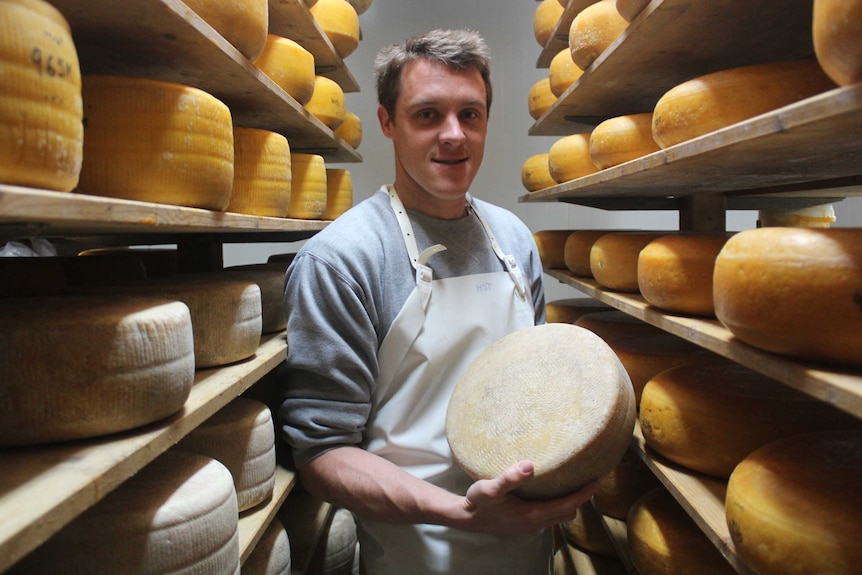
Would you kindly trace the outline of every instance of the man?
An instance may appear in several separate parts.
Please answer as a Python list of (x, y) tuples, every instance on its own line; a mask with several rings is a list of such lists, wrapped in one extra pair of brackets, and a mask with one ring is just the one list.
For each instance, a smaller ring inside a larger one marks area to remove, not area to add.
[(453, 460), (445, 437), (445, 416), (449, 396), (460, 374), (483, 349), (510, 332), (545, 322), (541, 264), (529, 229), (511, 213), (467, 194), (482, 161), (491, 99), (488, 54), (483, 40), (475, 32), (437, 30), (382, 50), (375, 63), (381, 129), (394, 145), (396, 171), (394, 183), (353, 208), (307, 242), (290, 267), (286, 283), (289, 349), (280, 414), (283, 435), (292, 448), (301, 483), (311, 494), (357, 514), (363, 574), (430, 573), (544, 575), (550, 572), (551, 542), (547, 527), (570, 519), (596, 488), (593, 484), (556, 501), (528, 503), (511, 492), (534, 473), (531, 461), (514, 462), (499, 478), (472, 482)]

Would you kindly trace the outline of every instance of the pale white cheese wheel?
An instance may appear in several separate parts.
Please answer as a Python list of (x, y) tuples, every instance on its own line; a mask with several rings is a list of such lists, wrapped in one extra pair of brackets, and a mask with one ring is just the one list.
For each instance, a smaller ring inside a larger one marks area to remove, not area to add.
[(286, 531), (280, 520), (276, 517), (271, 522), (247, 559), (242, 565), (241, 575), (291, 575), (291, 552), (289, 539)]
[(328, 528), (323, 534), (309, 569), (309, 573), (318, 573), (322, 575), (350, 575), (355, 573), (354, 568), (358, 553), (358, 547), (357, 528), (353, 514), (345, 508), (337, 508), (333, 513)]
[(474, 479), (495, 477), (520, 460), (532, 460), (535, 466), (534, 476), (516, 490), (525, 498), (546, 499), (565, 495), (606, 474), (618, 463), (631, 440), (635, 419), (635, 401), (632, 387), (624, 368), (608, 345), (591, 331), (570, 324), (557, 323), (535, 326), (517, 331), (492, 344), (474, 360), (456, 384), (447, 411), (446, 432), (455, 460)]
[(261, 290), (261, 330), (262, 334), (268, 334), (285, 330), (287, 323), (287, 316), (284, 301), (284, 287), (286, 266), (279, 263), (264, 263), (232, 266), (224, 268), (224, 273), (229, 277), (256, 283)]
[(235, 126), (234, 131), (234, 144), (235, 154), (233, 183), (229, 201), (224, 211), (262, 216), (285, 217), (289, 206), (291, 189), (291, 153), (288, 141), (283, 135), (267, 130)]
[(546, 303), (546, 319), (547, 323), (574, 323), (584, 315), (600, 311), (609, 311), (613, 309), (611, 306), (591, 297), (580, 297), (557, 300)]
[(172, 450), (162, 455), (64, 528), (12, 569), (10, 573), (20, 575), (55, 575), (62, 572), (71, 575), (90, 575), (98, 573), (117, 575), (185, 575), (196, 574), (219, 575), (240, 575), (237, 502), (230, 471), (219, 462), (204, 456)]
[(61, 441), (97, 436), (135, 428), (162, 419), (180, 410), (188, 397), (194, 380), (194, 362), (191, 318), (186, 304), (161, 299), (112, 296), (101, 297), (52, 296), (2, 299), (0, 305), (0, 390), (4, 398), (0, 405), (0, 445), (23, 445)]
[(183, 2), (193, 10), (247, 58), (253, 60), (261, 53), (266, 42), (269, 25), (269, 7), (268, 0), (235, 0), (231, 1), (215, 0), (187, 0)]

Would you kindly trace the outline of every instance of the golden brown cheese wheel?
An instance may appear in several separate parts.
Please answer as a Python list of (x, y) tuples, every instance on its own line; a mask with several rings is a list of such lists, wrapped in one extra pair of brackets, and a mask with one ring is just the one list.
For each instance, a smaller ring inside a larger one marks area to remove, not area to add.
[(564, 248), (567, 237), (573, 230), (541, 230), (533, 233), (533, 238), (537, 246), (540, 259), (544, 268), (564, 268)]
[(652, 137), (652, 113), (642, 113), (614, 117), (604, 121), (597, 125), (590, 134), (589, 143), (589, 153), (593, 162), (600, 170), (642, 157), (661, 149)]
[(254, 62), (255, 66), (301, 105), (306, 105), (313, 95), (315, 84), (315, 63), (313, 54), (293, 40), (275, 35), (269, 33), (264, 49)]
[(572, 232), (567, 239), (564, 248), (565, 252), (564, 255), (566, 268), (574, 274), (583, 277), (592, 277), (592, 272), (590, 268), (590, 252), (595, 241), (604, 235), (618, 230), (591, 230), (577, 230)]
[(568, 47), (559, 51), (552, 59), (549, 65), (549, 74), (548, 76), (551, 92), (558, 98), (572, 85), (579, 79), (583, 72), (572, 60), (571, 52)]
[(326, 207), (322, 219), (329, 220), (334, 220), (348, 210), (353, 204), (353, 188), (351, 175), (349, 170), (344, 169), (326, 168), (327, 184), (327, 198)]
[(603, 235), (594, 242), (590, 252), (590, 263), (591, 275), (601, 286), (613, 290), (635, 293), (639, 291), (637, 272), (637, 264), (640, 251), (653, 240), (669, 233), (656, 231), (643, 231), (641, 232), (616, 232)]
[(569, 46), (574, 63), (583, 70), (589, 68), (599, 56), (603, 52), (608, 48), (627, 27), (628, 23), (619, 13), (616, 8), (615, 0), (600, 0), (582, 9), (574, 18), (569, 28)]
[(582, 133), (562, 137), (551, 145), (548, 155), (548, 163), (551, 176), (556, 183), (562, 183), (597, 172), (599, 169), (592, 160), (589, 147), (590, 133)]
[(590, 297), (580, 297), (551, 301), (546, 304), (546, 319), (547, 323), (574, 323), (584, 315), (589, 313), (593, 313), (599, 311), (608, 311), (614, 309), (605, 303)]
[[(306, 110), (328, 127), (333, 130), (337, 128), (343, 123), (346, 113), (343, 89), (335, 81), (323, 76), (315, 76), (314, 87), (311, 99), (304, 106)], [(345, 0), (338, 0), (345, 3)]]
[(576, 321), (576, 325), (586, 328), (600, 336), (604, 341), (611, 342), (617, 338), (639, 335), (657, 336), (661, 337), (667, 333), (659, 328), (619, 310), (611, 310), (586, 314)]
[(269, 7), (268, 0), (238, 0), (230, 2), (225, 2), (221, 0), (189, 0), (184, 3), (196, 13), (247, 58), (253, 60), (259, 56), (265, 46), (269, 25)]
[(564, 537), (568, 543), (586, 552), (608, 557), (619, 557), (599, 515), (590, 503), (579, 507), (574, 518), (561, 524), (560, 527)]
[(650, 0), (615, 0), (617, 10), (622, 17), (629, 22), (633, 21), (640, 13)]
[(334, 131), (335, 135), (343, 140), (353, 149), (357, 149), (361, 143), (363, 134), (362, 129), (362, 122), (358, 115), (348, 110), (345, 110), (344, 120)]
[(532, 192), (551, 187), (558, 184), (551, 176), (548, 161), (548, 153), (540, 153), (529, 157), (522, 165), (521, 176), (522, 184), (528, 192)]
[(539, 45), (543, 47), (548, 43), (564, 11), (564, 7), (560, 4), (558, 0), (542, 0), (535, 9), (533, 26), (534, 30), (534, 36)]
[(653, 138), (663, 149), (671, 146), (751, 118), (828, 90), (836, 86), (827, 76), (814, 58), (799, 61), (773, 62), (729, 69), (707, 74), (682, 83), (668, 90), (657, 102), (653, 111)]
[(723, 232), (710, 233), (692, 233), (668, 235), (657, 238), (643, 248), (638, 256), (637, 273), (639, 291), (647, 302), (656, 307), (667, 311), (704, 316), (714, 316), (713, 275), (716, 257), (730, 236)]
[(862, 548), (859, 544), (859, 535), (862, 531), (862, 430), (847, 430), (797, 435), (775, 441), (749, 455), (735, 469), (728, 482), (725, 509), (730, 534), (737, 552), (747, 565), (763, 575), (826, 573), (833, 575), (855, 575), (862, 564)]
[(638, 500), (632, 507), (627, 518), (627, 534), (631, 560), (639, 575), (733, 575), (737, 573), (722, 556), (718, 549), (709, 539), (668, 491), (662, 487), (651, 491)]
[(310, 7), (309, 11), (332, 44), (336, 52), (341, 58), (345, 58), (354, 52), (360, 42), (360, 30), (358, 13), (351, 3), (346, 0), (317, 0), (314, 5)]
[(225, 211), (262, 216), (282, 217), (286, 215), (290, 200), (291, 180), (290, 147), (286, 138), (282, 135), (268, 130), (240, 127), (234, 127), (234, 179), (229, 202)]
[(537, 120), (548, 111), (548, 109), (558, 100), (551, 89), (549, 77), (544, 77), (534, 83), (531, 87), (528, 93), (528, 110), (532, 118)]
[(755, 450), (776, 439), (804, 432), (854, 427), (862, 429), (862, 422), (828, 404), (813, 398), (730, 360), (708, 365), (696, 364), (683, 365), (658, 373), (645, 385), (640, 406), (640, 422), (646, 444), (671, 461), (698, 472), (727, 479), (738, 463)]
[(717, 257), (714, 275), (714, 296), (716, 316), (739, 339), (758, 348), (796, 358), (857, 366), (862, 366), (862, 304), (860, 294), (862, 283), (862, 228), (777, 228), (746, 229), (729, 239)]
[(813, 0), (813, 41), (815, 54), (821, 66), (829, 77), (836, 83), (842, 86), (862, 81), (862, 0)]
[(549, 499), (573, 492), (588, 482), (604, 476), (617, 464), (631, 441), (635, 416), (635, 402), (631, 385), (623, 367), (609, 346), (589, 330), (565, 323), (554, 323), (521, 329), (493, 343), (475, 359), (457, 382), (449, 403), (446, 420), (446, 433), (454, 458), (467, 474), (475, 479), (495, 477), (520, 460), (529, 459), (535, 463), (534, 475), (515, 490), (520, 496), (533, 499)]
[(629, 449), (614, 469), (600, 480), (598, 489), (592, 497), (593, 504), (598, 511), (607, 516), (622, 520), (626, 519), (630, 508), (639, 498), (651, 490), (662, 485), (658, 479), (639, 456)]
[(325, 162), (322, 156), (317, 154), (293, 153), (291, 157), (292, 172), (291, 197), (287, 216), (291, 218), (304, 219), (321, 219), (325, 211), (327, 200), (327, 175)]
[(71, 191), (78, 183), (83, 157), (83, 113), (81, 75), (78, 57), (68, 22), (60, 12), (49, 3), (41, 0), (12, 0), (0, 3), (0, 139), (0, 183), (36, 187), (65, 192)]

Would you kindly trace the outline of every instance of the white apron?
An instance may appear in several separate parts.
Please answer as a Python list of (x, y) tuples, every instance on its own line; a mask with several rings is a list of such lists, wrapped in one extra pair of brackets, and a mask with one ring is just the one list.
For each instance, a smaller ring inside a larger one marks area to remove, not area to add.
[[(463, 494), (472, 482), (453, 460), (445, 434), (445, 418), (449, 397), (459, 377), (475, 357), (495, 341), (514, 331), (534, 325), (534, 311), (528, 282), (512, 257), (503, 254), (487, 224), (474, 209), (506, 271), (435, 280), (427, 259), (446, 248), (437, 244), (419, 253), (408, 215), (392, 186), (388, 190), (416, 276), (416, 286), (397, 315), (378, 352), (380, 373), (374, 394), (375, 411), (369, 421), (367, 449), (398, 465), (409, 473), (455, 493)], [(359, 531), (363, 575), (419, 575), (445, 573), (464, 575), (548, 575), (552, 541), (547, 530), (533, 534), (503, 537), (464, 532), (433, 525), (397, 525), (360, 520)]]

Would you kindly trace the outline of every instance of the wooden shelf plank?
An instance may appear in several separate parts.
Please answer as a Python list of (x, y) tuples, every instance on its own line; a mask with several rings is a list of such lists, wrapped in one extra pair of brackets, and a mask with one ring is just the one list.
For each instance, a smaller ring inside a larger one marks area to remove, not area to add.
[(828, 366), (800, 362), (757, 349), (737, 340), (718, 320), (671, 314), (659, 310), (651, 306), (638, 294), (623, 293), (602, 289), (593, 279), (576, 277), (566, 270), (546, 269), (545, 273), (584, 293), (631, 315), (784, 383), (794, 388), (833, 405), (858, 417), (862, 417), (862, 371), (833, 369)]
[(330, 504), (319, 500), (303, 491), (295, 490), (290, 495), (278, 513), (279, 518), (285, 527), (290, 541), (291, 553), (291, 575), (302, 575), (307, 572), (324, 531), (330, 523), (334, 509)]
[(165, 451), (286, 359), (286, 342), (284, 334), (264, 336), (256, 354), (247, 360), (226, 366), (198, 371), (190, 395), (181, 411), (163, 421), (120, 434), (62, 444), (0, 450), (0, 550), (0, 572), (8, 568)]
[(628, 545), (627, 530), (627, 526), (625, 521), (602, 514), (593, 504), (591, 506), (602, 522), (618, 555), (620, 561), (629, 575), (637, 575), (637, 570), (632, 561)]
[(276, 466), (275, 481), (272, 497), (258, 506), (240, 513), (239, 521), (240, 562), (244, 563), (254, 550), (260, 539), (274, 518), (296, 483), (295, 473), (280, 466)]

